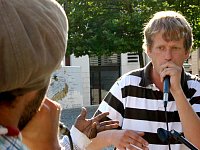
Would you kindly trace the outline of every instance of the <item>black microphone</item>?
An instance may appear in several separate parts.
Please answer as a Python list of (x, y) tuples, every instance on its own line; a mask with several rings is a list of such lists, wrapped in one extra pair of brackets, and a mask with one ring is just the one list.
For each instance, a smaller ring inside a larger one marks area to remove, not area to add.
[(60, 134), (69, 136), (70, 134), (70, 130), (67, 128), (68, 127), (63, 124), (65, 123), (60, 122), (59, 123)]
[(167, 144), (168, 144), (168, 140), (169, 141), (171, 137), (170, 132), (162, 128), (158, 128), (157, 130), (157, 134), (159, 138), (162, 142), (162, 143)]
[(168, 100), (168, 96), (170, 87), (170, 75), (169, 77), (168, 75), (164, 77), (163, 90), (163, 95), (164, 107), (167, 107)]
[(181, 143), (186, 145), (186, 146), (192, 150), (198, 150), (193, 144), (189, 142), (186, 138), (176, 131), (174, 130), (168, 131), (162, 128), (158, 128), (157, 131), (158, 136), (161, 141), (165, 144), (166, 144), (170, 141), (169, 140), (173, 138), (174, 139), (177, 141), (181, 142)]
[(74, 150), (73, 145), (72, 136), (71, 138), (70, 131), (67, 127), (66, 125), (65, 127), (65, 124), (61, 122), (59, 122), (59, 124), (60, 134), (65, 135), (67, 135), (69, 140), (70, 145), (70, 149), (73, 150)]

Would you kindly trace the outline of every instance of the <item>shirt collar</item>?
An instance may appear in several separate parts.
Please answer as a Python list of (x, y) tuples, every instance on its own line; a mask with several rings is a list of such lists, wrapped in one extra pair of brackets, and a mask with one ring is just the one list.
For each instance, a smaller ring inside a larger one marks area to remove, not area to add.
[(0, 135), (16, 136), (18, 136), (20, 133), (19, 129), (14, 127), (8, 126), (4, 126), (0, 125)]

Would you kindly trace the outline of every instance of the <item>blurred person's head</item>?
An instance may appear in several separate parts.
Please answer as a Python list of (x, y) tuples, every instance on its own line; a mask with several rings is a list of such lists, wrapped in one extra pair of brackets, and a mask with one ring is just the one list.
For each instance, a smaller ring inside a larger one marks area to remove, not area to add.
[[(1, 109), (2, 107), (6, 107), (11, 110), (17, 110), (17, 108), (22, 108), (15, 114), (21, 113), (19, 120), (19, 127), (23, 128), (36, 112), (41, 104), (47, 90), (52, 72), (58, 68), (65, 54), (67, 41), (68, 23), (65, 13), (61, 6), (54, 0), (0, 0), (0, 76), (0, 113), (7, 109)], [(17, 106), (19, 105), (24, 105), (21, 107)]]

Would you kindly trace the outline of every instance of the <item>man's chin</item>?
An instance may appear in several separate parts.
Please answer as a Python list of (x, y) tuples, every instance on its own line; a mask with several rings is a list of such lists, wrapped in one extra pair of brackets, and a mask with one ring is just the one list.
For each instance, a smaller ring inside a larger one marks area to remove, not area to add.
[(28, 113), (28, 115), (23, 115), (20, 119), (18, 125), (18, 127), (20, 131), (24, 129), (24, 128), (29, 122), (36, 113), (38, 109), (35, 111), (30, 112), (32, 113)]
[(28, 102), (30, 103), (27, 103), (27, 104), (24, 108), (21, 118), (19, 120), (18, 127), (20, 131), (25, 127), (32, 118), (37, 112), (45, 96), (47, 89), (48, 85), (47, 87), (45, 87), (37, 92), (37, 93), (33, 99)]

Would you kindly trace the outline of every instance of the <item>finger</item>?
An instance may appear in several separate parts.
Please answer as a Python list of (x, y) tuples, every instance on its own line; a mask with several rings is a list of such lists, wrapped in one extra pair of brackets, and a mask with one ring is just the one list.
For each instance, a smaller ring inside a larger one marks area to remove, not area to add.
[(140, 136), (144, 136), (145, 133), (143, 132), (135, 132)]
[[(140, 143), (140, 145), (145, 146), (148, 146), (148, 142), (140, 136), (144, 136), (144, 133), (142, 132), (136, 132), (138, 133), (134, 132), (133, 134), (130, 134), (130, 136), (134, 141), (134, 143)], [(140, 146), (140, 147), (141, 147), (142, 146)]]
[(49, 109), (53, 110), (54, 111), (58, 111), (56, 110), (60, 111), (61, 109), (61, 107), (59, 103), (48, 98), (45, 98), (43, 104), (41, 105), (45, 105), (49, 107)]
[(94, 120), (99, 121), (108, 115), (109, 115), (109, 112), (105, 112), (100, 114), (98, 114), (95, 118), (94, 116)]
[[(44, 104), (48, 106), (50, 110), (50, 112), (52, 115), (53, 116), (56, 118), (59, 118), (61, 110), (61, 105), (57, 102), (47, 98), (45, 98)], [(57, 122), (57, 119), (56, 120)]]
[(96, 137), (97, 135), (97, 123), (95, 121), (92, 125), (90, 134), (89, 134), (88, 138), (91, 139)]
[(113, 120), (109, 120), (111, 121), (104, 121), (99, 123), (100, 126), (103, 126), (113, 124), (119, 124), (119, 121)]
[(126, 150), (126, 147), (124, 146), (116, 146), (117, 149), (122, 150)]
[(112, 129), (120, 127), (119, 126), (119, 124), (118, 123), (114, 123), (114, 124), (105, 125), (97, 127), (97, 132), (99, 132)]
[(87, 114), (87, 111), (85, 107), (82, 107), (82, 109), (80, 115), (77, 117), (80, 118), (85, 119)]
[(175, 65), (173, 62), (169, 61), (167, 62), (166, 63), (161, 65), (160, 67), (161, 71), (160, 69), (161, 73), (165, 68), (173, 68)]
[(122, 143), (118, 146), (122, 147), (119, 149), (121, 150), (121, 148), (127, 150), (125, 149), (132, 150), (136, 150), (136, 146), (135, 148), (132, 144), (131, 146), (131, 143), (133, 139), (132, 139), (128, 137), (124, 137), (121, 141)]
[(95, 121), (92, 125), (92, 129), (96, 129), (97, 127), (97, 123)]
[(112, 129), (118, 128), (120, 126), (117, 124), (114, 124), (110, 125), (102, 126), (98, 128), (97, 127), (97, 132), (99, 132)]
[(126, 143), (128, 143), (128, 146), (126, 146), (128, 149), (133, 150), (137, 149), (138, 150), (138, 148), (141, 149), (148, 149), (147, 145), (146, 144), (148, 143), (143, 144), (140, 140), (137, 140), (137, 138), (143, 136), (144, 134), (144, 132), (136, 132), (134, 136), (135, 138), (134, 139), (130, 137), (127, 139)]
[(133, 140), (129, 142), (131, 143), (126, 147), (130, 149), (130, 150), (133, 149), (137, 148), (137, 149), (138, 150), (138, 147), (140, 149), (148, 149), (148, 147), (132, 139)]
[(126, 147), (126, 149), (131, 150), (138, 150), (138, 148), (137, 148), (133, 145), (132, 144), (128, 144)]
[(136, 145), (130, 144), (129, 144), (125, 147), (129, 150), (138, 150), (138, 149), (142, 150), (140, 149), (144, 150), (148, 150), (148, 147), (143, 147), (141, 148)]

